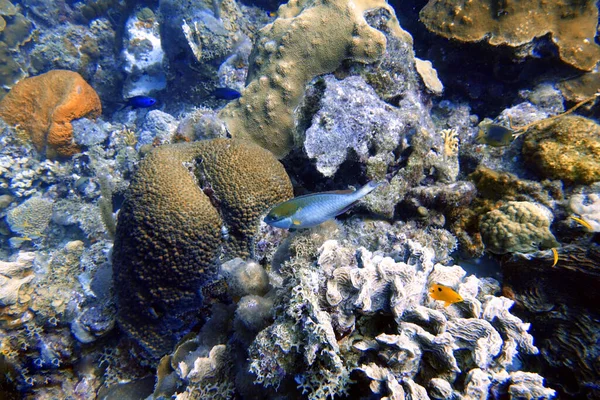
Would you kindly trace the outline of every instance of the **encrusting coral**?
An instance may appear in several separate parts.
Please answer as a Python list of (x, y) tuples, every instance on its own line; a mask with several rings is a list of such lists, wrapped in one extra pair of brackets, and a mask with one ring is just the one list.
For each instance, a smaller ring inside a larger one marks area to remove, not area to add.
[(94, 118), (101, 114), (101, 106), (100, 99), (94, 90), (78, 73), (65, 70), (54, 70), (47, 73), (20, 81), (0, 102), (0, 117), (10, 124), (18, 125), (29, 133), (32, 142), (37, 150), (49, 158), (68, 157), (80, 151), (79, 147), (73, 142), (72, 120), (84, 117)]
[(281, 164), (266, 150), (250, 142), (226, 139), (217, 139), (159, 147), (144, 159), (130, 186), (118, 220), (113, 259), (115, 288), (118, 296), (119, 322), (122, 328), (141, 343), (154, 356), (160, 356), (168, 352), (196, 318), (195, 311), (202, 306), (201, 288), (215, 277), (218, 270), (216, 261), (224, 247), (226, 257), (251, 256), (253, 248), (253, 236), (258, 228), (258, 218), (267, 208), (292, 196), (291, 184)]
[(533, 169), (537, 171), (544, 177), (554, 179), (560, 179), (568, 183), (583, 184), (589, 184), (600, 181), (600, 126), (592, 120), (581, 116), (566, 116), (531, 128), (526, 134), (523, 144), (522, 151), (525, 162)]
[(400, 28), (393, 9), (383, 0), (334, 0), (330, 1), (292, 0), (278, 9), (278, 19), (262, 28), (259, 33), (251, 55), (251, 65), (248, 73), (247, 84), (240, 99), (229, 104), (218, 115), (225, 121), (233, 137), (250, 139), (272, 152), (278, 157), (284, 157), (293, 147), (294, 113), (305, 91), (305, 85), (316, 76), (335, 71), (345, 60), (366, 63), (375, 62), (383, 55), (386, 47), (386, 38), (382, 32), (370, 26), (365, 19), (364, 12), (373, 9), (385, 9), (389, 16), (387, 23), (388, 29), (396, 35), (412, 42), (411, 36)]
[(554, 217), (549, 209), (537, 203), (522, 201), (522, 202), (510, 201), (502, 206), (485, 214), (480, 221), (479, 227), (486, 250), (498, 254), (513, 253), (517, 252), (524, 253), (531, 253), (541, 249), (550, 249), (559, 245), (549, 228)]
[(491, 0), (473, 2), (468, 0), (432, 0), (420, 11), (420, 19), (428, 29), (447, 38), (468, 42), (477, 42), (487, 39), (492, 46), (507, 45), (514, 47), (524, 45), (549, 33), (553, 41), (557, 45), (561, 60), (582, 70), (591, 70), (600, 59), (600, 47), (595, 41), (596, 29), (598, 17), (598, 9), (595, 1), (587, 0), (576, 2), (534, 2), (520, 0), (498, 3)]

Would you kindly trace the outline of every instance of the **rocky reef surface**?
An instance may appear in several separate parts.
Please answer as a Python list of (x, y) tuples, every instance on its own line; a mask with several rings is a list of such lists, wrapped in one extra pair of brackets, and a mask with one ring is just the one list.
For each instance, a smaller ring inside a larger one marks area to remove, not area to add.
[[(426, 4), (377, 0), (292, 0), (282, 5), (268, 2), (161, 0), (155, 2), (0, 0), (0, 194), (0, 393), (2, 398), (155, 399), (487, 399), (599, 399), (597, 297), (592, 289), (598, 279), (600, 216), (600, 129), (597, 121), (598, 5), (593, 2), (542, 4), (531, 10), (526, 2), (507, 3), (431, 0)], [(382, 184), (341, 216), (310, 229), (284, 231), (262, 221), (272, 206), (298, 195), (359, 187), (372, 180)], [(456, 295), (448, 304), (430, 289), (442, 286)]]

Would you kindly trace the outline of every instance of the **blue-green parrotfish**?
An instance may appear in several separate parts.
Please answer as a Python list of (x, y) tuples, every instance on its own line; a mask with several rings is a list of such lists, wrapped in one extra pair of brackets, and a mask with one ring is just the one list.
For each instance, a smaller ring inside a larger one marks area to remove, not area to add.
[(347, 190), (317, 193), (300, 196), (279, 204), (272, 208), (264, 219), (265, 223), (273, 226), (279, 228), (292, 230), (313, 227), (318, 225), (343, 213), (353, 206), (362, 198), (382, 184), (371, 181), (358, 190)]

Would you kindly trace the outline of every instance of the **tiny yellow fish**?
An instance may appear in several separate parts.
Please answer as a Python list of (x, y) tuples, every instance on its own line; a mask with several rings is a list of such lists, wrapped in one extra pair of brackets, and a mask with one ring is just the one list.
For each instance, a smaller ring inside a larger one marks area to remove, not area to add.
[(581, 218), (573, 216), (570, 216), (570, 218), (578, 223), (590, 231), (593, 231), (593, 227), (585, 220)]
[(449, 287), (439, 284), (434, 284), (430, 285), (429, 293), (432, 298), (436, 300), (444, 301), (444, 307), (447, 307), (452, 304), (464, 301), (464, 300), (456, 291)]
[(495, 147), (500, 147), (507, 146), (514, 140), (515, 136), (515, 132), (511, 129), (505, 127), (501, 125), (490, 123), (483, 123), (479, 125), (479, 131), (477, 136), (475, 140), (477, 143), (484, 144)]
[(553, 262), (552, 267), (556, 266), (556, 265), (558, 261), (559, 256), (558, 252), (556, 248), (551, 248), (551, 250), (553, 254)]

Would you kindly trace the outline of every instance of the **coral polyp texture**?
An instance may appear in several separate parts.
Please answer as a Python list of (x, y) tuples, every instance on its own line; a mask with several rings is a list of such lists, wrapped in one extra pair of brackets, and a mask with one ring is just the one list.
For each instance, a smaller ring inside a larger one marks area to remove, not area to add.
[(536, 2), (521, 0), (499, 3), (492, 0), (477, 1), (463, 0), (431, 0), (420, 12), (420, 18), (429, 30), (447, 38), (467, 42), (478, 42), (484, 40), (495, 46), (504, 45), (515, 47), (525, 45), (536, 39), (548, 34), (556, 45), (561, 59), (574, 67), (584, 70), (591, 70), (600, 59), (600, 46), (595, 42), (596, 28), (598, 21), (598, 9), (595, 1), (587, 0), (576, 2), (562, 2), (558, 1)]
[(233, 137), (250, 139), (282, 158), (293, 148), (293, 132), (295, 125), (294, 111), (301, 101), (306, 85), (316, 76), (335, 71), (345, 60), (366, 63), (376, 62), (384, 53), (386, 48), (386, 38), (382, 32), (370, 26), (365, 19), (364, 12), (373, 9), (385, 9), (389, 16), (387, 26), (390, 31), (412, 43), (411, 36), (400, 28), (393, 9), (383, 0), (333, 0), (329, 1), (293, 0), (279, 8), (277, 19), (260, 30), (250, 58), (251, 62), (246, 86), (240, 99), (231, 103), (220, 112), (219, 116), (226, 122)]
[(553, 219), (553, 214), (549, 209), (537, 203), (522, 201), (523, 202), (511, 201), (499, 208), (489, 212), (482, 217), (479, 226), (481, 234), (486, 250), (497, 254), (514, 253), (531, 253), (541, 249), (550, 249), (559, 245), (549, 228)]
[[(226, 139), (163, 146), (155, 150), (144, 159), (128, 190), (127, 197), (119, 215), (113, 258), (115, 287), (118, 297), (118, 320), (122, 328), (138, 341), (154, 356), (160, 356), (168, 352), (194, 321), (193, 312), (202, 306), (201, 288), (215, 277), (218, 270), (216, 262), (224, 247), (226, 256), (247, 256), (252, 253), (253, 233), (258, 229), (258, 219), (270, 206), (292, 197), (291, 184), (282, 166), (269, 152), (250, 142)], [(222, 231), (229, 231), (225, 239)]]
[(560, 179), (567, 183), (582, 184), (591, 184), (600, 180), (600, 126), (593, 120), (579, 116), (566, 116), (531, 129), (526, 135), (522, 150), (525, 162), (533, 169), (537, 171), (545, 178)]
[(72, 120), (84, 117), (94, 118), (100, 115), (101, 111), (100, 99), (94, 90), (78, 73), (65, 70), (54, 70), (47, 73), (20, 81), (0, 102), (0, 117), (10, 124), (17, 125), (28, 133), (37, 150), (48, 158), (69, 157), (81, 150), (73, 141), (73, 129), (71, 124)]

